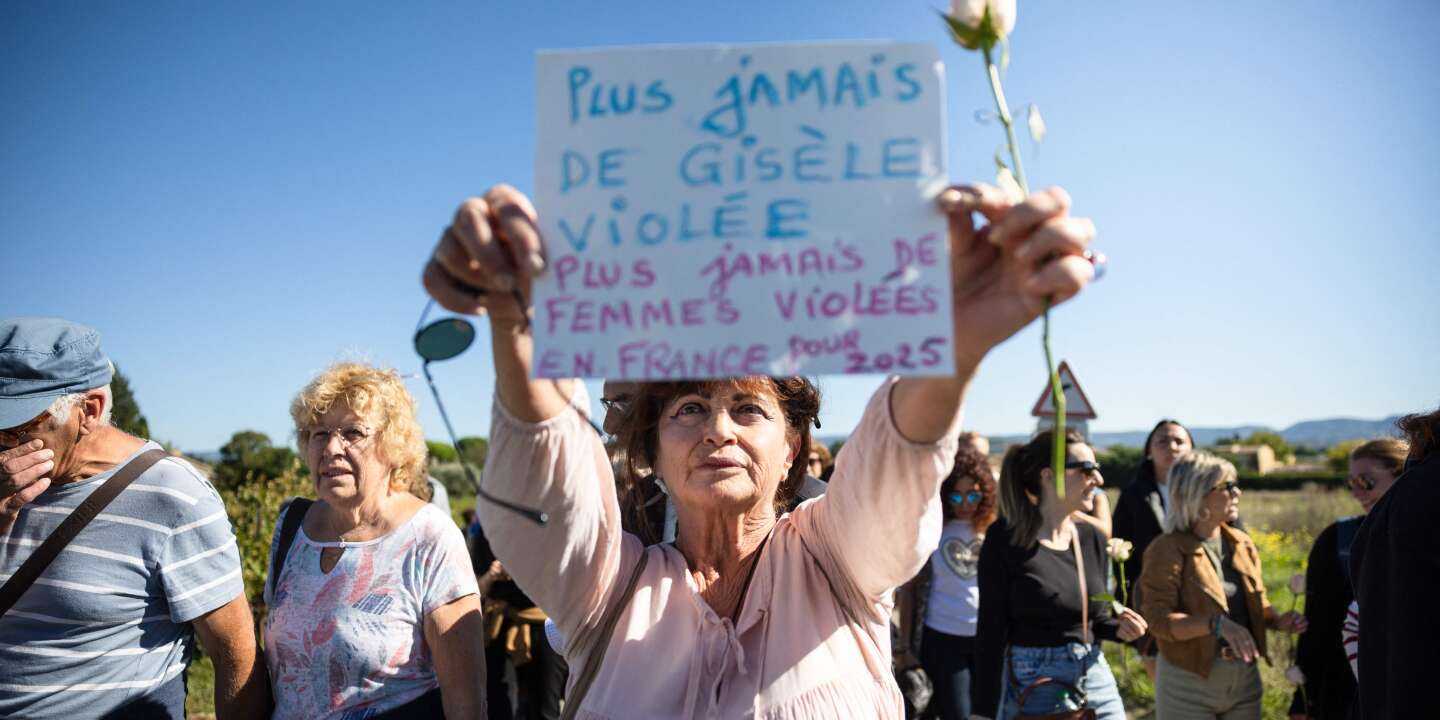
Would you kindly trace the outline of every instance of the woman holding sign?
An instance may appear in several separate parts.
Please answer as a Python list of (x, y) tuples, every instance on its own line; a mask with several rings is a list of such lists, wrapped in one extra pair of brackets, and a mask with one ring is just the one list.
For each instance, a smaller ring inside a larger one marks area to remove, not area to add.
[[(827, 494), (783, 516), (777, 512), (802, 479), (809, 429), (819, 410), (819, 393), (806, 378), (763, 378), (642, 384), (626, 409), (618, 433), (632, 460), (664, 479), (678, 510), (676, 542), (647, 547), (621, 530), (611, 467), (584, 410), (591, 405), (581, 382), (530, 380), (533, 351), (525, 303), (532, 278), (545, 271), (545, 252), (530, 201), (503, 185), (463, 203), (424, 271), (428, 293), (451, 311), (490, 315), (497, 388), (487, 482), (490, 493), (549, 512), (550, 525), (541, 527), (488, 502), (479, 506), (496, 553), (519, 584), (548, 612), (558, 628), (571, 669), (566, 714), (583, 717), (901, 718), (903, 704), (891, 673), (889, 622), (894, 590), (924, 566), (942, 529), (938, 490), (953, 463), (963, 394), (985, 353), (1038, 317), (1049, 297), (1059, 303), (1078, 293), (1094, 276), (1084, 252), (1094, 232), (1092, 222), (1069, 216), (1070, 198), (1060, 189), (1047, 190), (1017, 205), (994, 187), (958, 187), (944, 190), (937, 203), (949, 219), (957, 373), (954, 377), (890, 379), (880, 387), (838, 459)], [(975, 213), (988, 223), (977, 232)]]

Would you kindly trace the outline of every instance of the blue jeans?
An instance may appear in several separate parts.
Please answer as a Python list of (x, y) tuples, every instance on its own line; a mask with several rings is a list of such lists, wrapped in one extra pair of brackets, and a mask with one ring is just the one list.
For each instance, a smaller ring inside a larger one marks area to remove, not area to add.
[[(1072, 642), (1064, 646), (1044, 647), (1011, 646), (1007, 650), (1004, 687), (1005, 697), (998, 720), (1014, 718), (1020, 714), (1019, 697), (1024, 689), (1040, 678), (1048, 677), (1068, 683), (1085, 693), (1085, 706), (1095, 710), (1099, 720), (1125, 720), (1124, 707), (1113, 675), (1098, 645), (1086, 645)], [(1044, 714), (1078, 708), (1078, 700), (1067, 688), (1054, 684), (1047, 684), (1036, 689), (1026, 700), (1024, 712), (1028, 714)]]

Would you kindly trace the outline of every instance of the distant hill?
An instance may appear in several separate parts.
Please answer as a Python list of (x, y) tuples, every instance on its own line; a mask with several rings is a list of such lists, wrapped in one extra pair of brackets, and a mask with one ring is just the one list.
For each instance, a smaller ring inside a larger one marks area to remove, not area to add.
[(1398, 436), (1399, 432), (1395, 423), (1401, 417), (1397, 415), (1380, 420), (1366, 420), (1342, 418), (1298, 422), (1281, 432), (1284, 438), (1292, 444), (1303, 444), (1312, 447), (1327, 446), (1344, 440), (1358, 438), (1371, 438), (1383, 436)]
[[(1278, 431), (1291, 445), (1302, 445), (1314, 448), (1324, 447), (1349, 439), (1399, 435), (1395, 425), (1398, 415), (1378, 420), (1366, 420), (1347, 418), (1302, 421)], [(1236, 436), (1246, 437), (1254, 432), (1274, 430), (1268, 427), (1247, 425), (1230, 427), (1189, 427), (1197, 445), (1211, 445), (1220, 439)], [(1149, 430), (1093, 433), (1092, 438), (1096, 446), (1126, 445), (1139, 448), (1144, 442)]]
[[(1398, 415), (1378, 420), (1366, 420), (1347, 418), (1302, 421), (1277, 432), (1293, 445), (1302, 445), (1314, 448), (1327, 447), (1343, 440), (1399, 435), (1395, 425)], [(1189, 427), (1196, 443), (1203, 446), (1213, 444), (1220, 439), (1238, 436), (1245, 437), (1256, 431), (1273, 431), (1273, 428), (1256, 425), (1225, 427)], [(1141, 447), (1148, 434), (1148, 430), (1141, 430), (1092, 433), (1091, 438), (1095, 446), (1103, 448), (1118, 445)], [(1026, 441), (1029, 436), (1002, 436), (992, 438), (992, 443), (1001, 446)]]

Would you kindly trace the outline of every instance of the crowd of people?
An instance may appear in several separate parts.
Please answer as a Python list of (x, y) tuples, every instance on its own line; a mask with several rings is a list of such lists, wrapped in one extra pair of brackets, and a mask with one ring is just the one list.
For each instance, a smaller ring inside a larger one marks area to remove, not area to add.
[[(241, 576), (241, 558), (219, 494), (190, 464), (109, 425), (111, 365), (94, 330), (62, 320), (0, 320), (0, 718), (183, 718), (186, 669), (196, 636), (214, 663), (216, 714), (222, 718), (898, 718), (1014, 718), (1080, 711), (1119, 720), (1126, 711), (1101, 641), (1134, 644), (1148, 659), (1159, 718), (1259, 718), (1268, 630), (1301, 634), (1299, 661), (1306, 678), (1291, 713), (1310, 718), (1412, 716), (1424, 706), (1422, 643), (1436, 631), (1422, 604), (1437, 575), (1423, 525), (1436, 510), (1438, 412), (1405, 419), (1406, 442), (1377, 439), (1352, 453), (1349, 485), (1368, 516), (1338, 521), (1315, 541), (1305, 615), (1277, 612), (1268, 601), (1258, 552), (1239, 521), (1242, 492), (1233, 465), (1197, 448), (1183, 424), (1165, 419), (1148, 436), (1140, 472), (1111, 513), (1095, 451), (1074, 431), (1064, 434), (1063, 478), (1053, 475), (1051, 431), (1005, 449), (997, 478), (984, 437), (960, 430), (964, 394), (986, 352), (1092, 280), (1089, 221), (1071, 216), (1064, 191), (1044, 191), (1017, 205), (992, 187), (949, 188), (938, 201), (950, 224), (957, 370), (950, 378), (890, 378), (879, 386), (837, 457), (812, 436), (822, 406), (818, 386), (803, 376), (606, 384), (598, 427), (583, 383), (531, 379), (529, 283), (547, 264), (529, 201), (502, 186), (463, 204), (423, 272), (427, 291), (450, 311), (489, 315), (496, 388), (484, 490), (514, 507), (481, 501), (463, 531), (431, 499), (417, 408), (398, 373), (358, 363), (338, 363), (309, 380), (290, 405), (297, 445), (314, 485), (314, 497), (289, 500), (274, 527), (262, 625), (255, 629)], [(1341, 629), (1363, 638), (1351, 663)], [(1116, 573), (1116, 539), (1135, 547)], [(1113, 600), (1116, 586), (1132, 588), (1124, 604)]]

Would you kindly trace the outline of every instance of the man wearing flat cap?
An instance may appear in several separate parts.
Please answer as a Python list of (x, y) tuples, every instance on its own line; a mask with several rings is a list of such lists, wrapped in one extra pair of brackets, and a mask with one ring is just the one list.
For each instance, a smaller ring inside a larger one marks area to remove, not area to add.
[[(239, 554), (223, 503), (211, 484), (185, 461), (151, 452), (161, 446), (110, 426), (112, 365), (100, 348), (97, 332), (62, 319), (0, 319), (0, 612), (0, 718), (184, 718), (185, 672), (196, 633), (215, 665), (215, 705), (220, 718), (256, 718), (268, 715), (269, 692), (241, 577)], [(119, 488), (117, 495), (56, 552), (39, 552), (63, 521), (75, 528), (86, 509)], [(53, 554), (48, 566), (38, 560)]]

